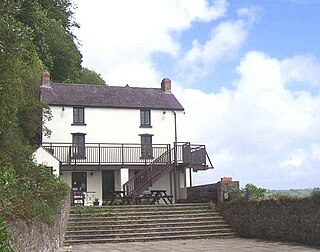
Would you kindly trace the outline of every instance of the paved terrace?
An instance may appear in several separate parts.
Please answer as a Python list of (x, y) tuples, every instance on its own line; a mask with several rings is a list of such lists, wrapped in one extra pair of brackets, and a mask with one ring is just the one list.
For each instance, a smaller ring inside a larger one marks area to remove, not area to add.
[(298, 252), (313, 251), (319, 251), (320, 247), (311, 247), (293, 243), (278, 242), (250, 239), (234, 238), (236, 239), (206, 239), (184, 240), (165, 241), (147, 242), (118, 243), (98, 244), (75, 245), (71, 247), (60, 248), (57, 252), (124, 252), (128, 251), (133, 252), (150, 252), (159, 251), (168, 252), (172, 251), (181, 252), (215, 251), (232, 252), (259, 252), (274, 251), (289, 252), (294, 251)]

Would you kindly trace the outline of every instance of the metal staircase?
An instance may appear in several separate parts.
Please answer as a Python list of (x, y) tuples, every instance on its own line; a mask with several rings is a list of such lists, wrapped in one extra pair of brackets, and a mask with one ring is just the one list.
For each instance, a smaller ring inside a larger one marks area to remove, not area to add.
[(135, 198), (140, 196), (144, 191), (150, 187), (164, 174), (171, 171), (176, 167), (190, 167), (197, 171), (198, 170), (204, 170), (208, 169), (208, 165), (206, 163), (207, 158), (212, 168), (212, 164), (210, 159), (207, 153), (204, 145), (192, 145), (187, 142), (175, 142), (172, 149), (168, 148), (167, 151), (162, 154), (148, 165), (140, 171), (131, 179), (123, 185), (123, 190), (127, 195)]
[(161, 155), (139, 172), (131, 179), (123, 185), (123, 189), (126, 194), (134, 197), (138, 197), (142, 192), (151, 187), (154, 182), (158, 180), (161, 176), (163, 174), (170, 171), (174, 168), (174, 163), (173, 165), (171, 157), (174, 152), (174, 148), (168, 150)]

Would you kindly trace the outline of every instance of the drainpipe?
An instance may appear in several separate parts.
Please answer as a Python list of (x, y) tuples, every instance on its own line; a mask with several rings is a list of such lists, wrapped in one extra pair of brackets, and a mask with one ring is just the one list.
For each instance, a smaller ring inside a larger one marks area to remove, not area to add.
[(176, 172), (177, 168), (177, 127), (176, 116), (176, 112), (174, 111), (172, 111), (174, 116), (174, 126), (175, 134), (174, 151), (174, 194), (175, 204), (177, 201), (177, 179), (176, 181), (177, 176)]

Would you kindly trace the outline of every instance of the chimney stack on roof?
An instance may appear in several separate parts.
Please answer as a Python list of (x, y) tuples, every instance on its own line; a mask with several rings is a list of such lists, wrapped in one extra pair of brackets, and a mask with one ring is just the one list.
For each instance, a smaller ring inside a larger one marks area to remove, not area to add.
[(51, 83), (50, 78), (50, 73), (47, 71), (46, 71), (42, 72), (41, 80), (42, 86), (43, 87), (50, 87), (50, 81)]
[(168, 78), (164, 78), (161, 83), (161, 89), (165, 92), (171, 92), (171, 80)]

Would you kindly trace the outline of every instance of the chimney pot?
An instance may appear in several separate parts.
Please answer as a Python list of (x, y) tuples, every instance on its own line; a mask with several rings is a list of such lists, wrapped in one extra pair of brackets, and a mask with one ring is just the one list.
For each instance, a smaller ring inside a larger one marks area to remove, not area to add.
[(165, 92), (171, 92), (171, 80), (168, 78), (164, 78), (161, 83), (161, 89)]
[(42, 74), (41, 78), (42, 86), (45, 87), (50, 87), (50, 81), (51, 83), (50, 78), (50, 73), (47, 71), (43, 71)]

